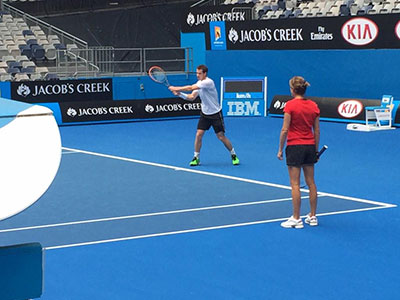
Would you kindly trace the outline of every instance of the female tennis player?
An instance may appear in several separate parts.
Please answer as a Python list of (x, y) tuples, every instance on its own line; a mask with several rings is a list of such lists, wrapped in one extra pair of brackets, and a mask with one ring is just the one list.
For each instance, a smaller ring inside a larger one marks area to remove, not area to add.
[(309, 188), (310, 213), (306, 217), (305, 222), (313, 227), (319, 224), (316, 216), (317, 200), (317, 190), (314, 178), (314, 165), (318, 159), (317, 154), (320, 135), (319, 119), (320, 111), (316, 103), (311, 100), (304, 98), (305, 93), (309, 83), (299, 76), (296, 76), (290, 79), (289, 83), (291, 94), (294, 98), (286, 103), (284, 110), (284, 117), (283, 124), (280, 135), (279, 149), (277, 155), (278, 159), (283, 160), (283, 155), (282, 151), (286, 141), (287, 145), (285, 151), (292, 193), (293, 214), (287, 221), (280, 223), (283, 228), (304, 228), (300, 215), (301, 198), (300, 189), (300, 180), (301, 170), (303, 170), (306, 183)]
[[(229, 139), (225, 135), (225, 128), (217, 91), (213, 80), (207, 77), (208, 69), (206, 65), (199, 65), (196, 70), (196, 74), (198, 80), (196, 84), (179, 87), (171, 86), (169, 88), (175, 95), (180, 97), (185, 100), (194, 101), (198, 95), (201, 101), (201, 109), (200, 118), (198, 123), (194, 146), (194, 156), (189, 166), (198, 166), (200, 163), (200, 151), (202, 144), (202, 139), (205, 132), (212, 126), (217, 137), (230, 152), (233, 165), (239, 165), (239, 160)], [(182, 93), (184, 91), (192, 92), (190, 94)]]

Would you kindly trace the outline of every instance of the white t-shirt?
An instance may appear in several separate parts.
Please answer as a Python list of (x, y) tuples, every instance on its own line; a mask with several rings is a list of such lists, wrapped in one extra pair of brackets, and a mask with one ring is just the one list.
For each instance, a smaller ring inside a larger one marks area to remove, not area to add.
[(199, 88), (199, 89), (195, 91), (197, 92), (201, 100), (201, 107), (202, 111), (205, 115), (209, 115), (217, 113), (221, 110), (221, 107), (218, 98), (218, 93), (217, 91), (213, 80), (207, 77), (203, 80), (199, 80), (196, 84)]

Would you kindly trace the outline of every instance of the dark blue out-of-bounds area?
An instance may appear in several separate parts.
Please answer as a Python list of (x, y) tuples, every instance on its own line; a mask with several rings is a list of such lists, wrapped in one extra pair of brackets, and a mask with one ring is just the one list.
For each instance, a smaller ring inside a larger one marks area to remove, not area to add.
[[(289, 181), (285, 164), (276, 158), (282, 118), (226, 118), (227, 135), (232, 141), (242, 164), (233, 167), (228, 152), (211, 131), (206, 134), (201, 155), (201, 167), (189, 168), (197, 119), (60, 127), (64, 152), (59, 172), (51, 187), (37, 203), (20, 214), (0, 223), (0, 245), (39, 241), (45, 248), (45, 283), (42, 299), (280, 299), (292, 297), (299, 299), (396, 299), (399, 294), (397, 286), (400, 279), (399, 240), (400, 223), (398, 185), (400, 161), (400, 130), (367, 133), (347, 131), (344, 124), (321, 122), (321, 143), (330, 147), (316, 166), (316, 179), (319, 192), (319, 226), (312, 228), (308, 226), (300, 230), (280, 228), (280, 222), (291, 214)], [(308, 212), (307, 193), (304, 189), (302, 211), (303, 216)]]

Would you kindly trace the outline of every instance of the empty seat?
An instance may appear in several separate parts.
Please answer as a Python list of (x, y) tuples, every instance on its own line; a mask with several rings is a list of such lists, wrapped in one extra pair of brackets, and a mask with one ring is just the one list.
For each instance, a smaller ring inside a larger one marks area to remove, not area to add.
[(16, 61), (14, 57), (9, 55), (4, 56), (2, 57), (2, 61), (7, 63), (12, 61)]
[(0, 45), (0, 57), (6, 56), (10, 54), (9, 53), (7, 46), (4, 45)]
[(32, 58), (32, 52), (31, 48), (27, 45), (20, 45), (19, 48), (21, 52), (21, 55), (25, 55), (26, 56), (30, 59)]
[(55, 60), (57, 56), (56, 48), (52, 45), (44, 45), (45, 53), (45, 57), (49, 60)]
[(67, 50), (67, 47), (62, 43), (57, 43), (52, 45), (58, 50)]
[(295, 9), (297, 4), (297, 1), (293, 0), (286, 0), (286, 9), (289, 10)]
[(20, 55), (20, 50), (18, 46), (14, 45), (12, 45), (8, 46), (8, 48), (9, 54), (15, 57), (19, 55)]
[(32, 74), (36, 72), (36, 67), (32, 66), (29, 66), (25, 68), (21, 68), (21, 73)]
[(33, 45), (38, 45), (38, 43), (37, 39), (28, 39), (27, 41), (26, 39), (26, 44), (32, 48)]
[(43, 47), (39, 45), (32, 45), (31, 50), (32, 48), (32, 57), (37, 60), (43, 60), (45, 57), (45, 51)]
[(44, 78), (46, 80), (58, 80), (59, 78), (59, 76), (55, 73), (47, 73)]
[(42, 30), (40, 26), (34, 25), (32, 26), (30, 26), (30, 30), (33, 32), (37, 31)]
[(24, 61), (23, 60), (22, 65), (23, 68), (32, 67), (36, 68), (36, 64), (32, 61)]
[(340, 7), (340, 12), (339, 10), (340, 16), (349, 16), (350, 14), (350, 10), (348, 6), (344, 4), (343, 3)]
[(17, 73), (16, 75), (15, 73), (14, 80), (17, 81), (29, 81), (30, 79), (30, 78), (27, 74), (21, 73)]
[(79, 55), (79, 49), (77, 45), (73, 43), (74, 44), (68, 44), (66, 45), (67, 49), (67, 51), (68, 51), (76, 55)]
[(3, 74), (1, 75), (0, 76), (0, 81), (12, 81), (13, 79), (12, 75), (10, 74)]
[(37, 41), (38, 43), (38, 44), (42, 46), (49, 45), (49, 43), (47, 39), (46, 38), (42, 39), (39, 39), (39, 37)]
[(8, 68), (7, 71), (7, 73), (14, 75), (14, 74), (19, 73), (20, 73), (20, 69), (18, 68)]
[(58, 35), (48, 35), (47, 37), (49, 41), (50, 42), (54, 40), (58, 40), (59, 42), (60, 39)]
[(22, 63), (20, 62), (14, 61), (11, 61), (7, 62), (8, 67), (11, 68), (17, 68), (21, 69), (22, 67)]
[(23, 29), (22, 34), (25, 36), (29, 35), (34, 36), (34, 33), (30, 30), (24, 30)]
[(36, 73), (38, 73), (42, 75), (43, 78), (49, 71), (47, 67), (36, 67)]
[(19, 56), (15, 56), (16, 61), (18, 61), (22, 63), (24, 61), (29, 61), (29, 58), (27, 56), (23, 55), (17, 55)]
[(41, 74), (39, 73), (34, 73), (30, 75), (30, 79), (33, 80), (41, 80), (43, 79)]

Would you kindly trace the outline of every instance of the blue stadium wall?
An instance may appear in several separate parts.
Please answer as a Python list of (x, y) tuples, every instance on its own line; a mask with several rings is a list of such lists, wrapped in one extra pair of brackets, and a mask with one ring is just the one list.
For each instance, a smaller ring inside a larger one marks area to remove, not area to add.
[[(392, 94), (397, 101), (400, 97), (400, 86), (399, 82), (400, 74), (400, 50), (396, 49), (341, 50), (239, 50), (216, 51), (205, 50), (205, 46), (200, 47), (196, 45), (205, 45), (205, 35), (201, 33), (181, 33), (182, 46), (194, 48), (194, 65), (205, 63), (209, 68), (209, 77), (216, 79), (224, 77), (268, 76), (268, 104), (270, 103), (274, 95), (282, 95), (289, 94), (288, 81), (293, 75), (300, 75), (306, 78), (311, 84), (307, 92), (309, 96), (324, 97), (334, 97), (380, 99), (383, 94)], [(220, 80), (215, 80), (216, 84), (220, 84)]]

